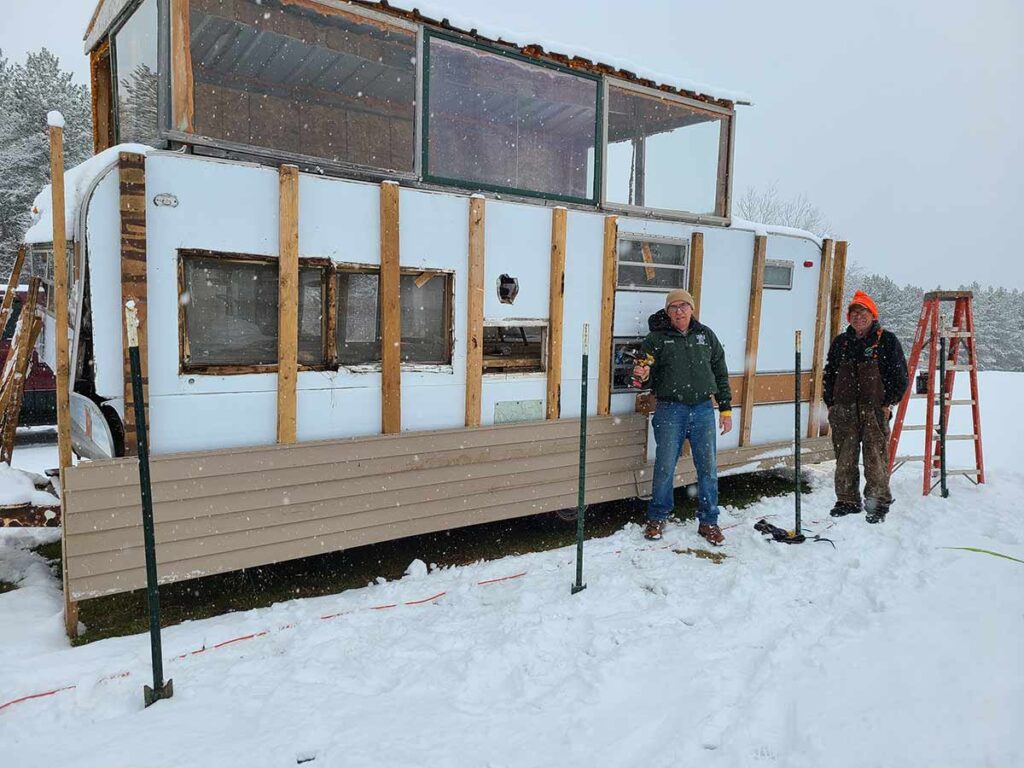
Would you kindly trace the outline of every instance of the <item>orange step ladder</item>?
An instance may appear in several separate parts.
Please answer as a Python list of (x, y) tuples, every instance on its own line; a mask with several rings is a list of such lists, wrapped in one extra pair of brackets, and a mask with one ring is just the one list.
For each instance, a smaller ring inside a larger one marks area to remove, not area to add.
[[(936, 291), (925, 294), (908, 364), (909, 386), (898, 407), (889, 443), (889, 468), (892, 473), (908, 462), (923, 461), (923, 495), (929, 495), (938, 483), (932, 479), (940, 467), (942, 447), (940, 425), (948, 429), (950, 406), (971, 405), (974, 429), (970, 434), (945, 435), (946, 440), (969, 440), (974, 442), (975, 467), (946, 469), (946, 475), (962, 475), (978, 485), (985, 482), (977, 375), (977, 361), (973, 312), (973, 293), (969, 291)], [(920, 455), (896, 455), (903, 431), (924, 431), (924, 453)], [(939, 405), (943, 409), (938, 425), (934, 412), (940, 396), (937, 379), (939, 368), (939, 339), (944, 337), (949, 340), (945, 358), (944, 402)], [(903, 425), (910, 399), (923, 398), (927, 400), (925, 425)], [(969, 371), (970, 399), (964, 400), (953, 399), (953, 386), (957, 371)], [(944, 325), (940, 307), (945, 301), (954, 303), (952, 321), (949, 326)], [(921, 354), (927, 350), (927, 371), (918, 372)], [(960, 348), (966, 349), (966, 362), (958, 362)], [(926, 386), (917, 386), (919, 377)]]

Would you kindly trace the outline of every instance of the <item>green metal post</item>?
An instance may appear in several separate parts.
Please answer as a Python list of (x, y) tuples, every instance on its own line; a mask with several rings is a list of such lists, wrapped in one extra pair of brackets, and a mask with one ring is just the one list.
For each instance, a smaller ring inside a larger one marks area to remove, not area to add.
[(794, 373), (795, 387), (795, 440), (794, 463), (795, 499), (795, 534), (799, 536), (801, 532), (801, 484), (800, 480), (801, 460), (801, 385), (800, 377), (801, 371), (801, 330), (796, 330), (795, 335), (795, 369)]
[(157, 701), (173, 697), (173, 680), (163, 681), (160, 614), (150, 473), (148, 450), (148, 435), (142, 379), (141, 361), (138, 344), (138, 322), (137, 311), (133, 301), (128, 301), (125, 308), (137, 441), (147, 582), (147, 600), (148, 604), (153, 675), (153, 687), (144, 686), (144, 700), (146, 708)]
[(940, 474), (940, 494), (942, 498), (947, 498), (949, 494), (947, 484), (946, 439), (947, 426), (946, 421), (946, 405), (948, 394), (946, 390), (946, 338), (943, 334), (939, 340), (940, 345), (939, 364), (939, 405), (940, 409), (939, 416), (939, 452)]
[(585, 589), (586, 585), (582, 582), (583, 574), (583, 549), (585, 525), (585, 490), (586, 468), (586, 441), (587, 419), (589, 335), (589, 324), (583, 324), (583, 343), (581, 397), (580, 432), (578, 487), (577, 534), (576, 580), (571, 589), (571, 593), (575, 594)]

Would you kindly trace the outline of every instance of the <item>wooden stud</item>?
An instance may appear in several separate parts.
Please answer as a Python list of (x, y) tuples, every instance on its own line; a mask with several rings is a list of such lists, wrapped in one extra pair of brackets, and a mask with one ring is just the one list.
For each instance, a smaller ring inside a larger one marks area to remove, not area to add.
[(566, 250), (567, 210), (562, 207), (557, 207), (552, 210), (549, 303), (548, 363), (546, 412), (546, 419), (558, 419), (560, 415), (560, 399), (562, 364), (563, 332), (564, 280)]
[(382, 433), (387, 434), (399, 433), (401, 429), (401, 345), (399, 218), (399, 199), (400, 187), (396, 182), (383, 181), (380, 188), (380, 281), (379, 290), (381, 319), (382, 399)]
[(171, 93), (172, 125), (174, 129), (188, 133), (194, 133), (194, 88), (190, 41), (189, 0), (171, 0)]
[(94, 153), (100, 153), (114, 144), (112, 113), (112, 93), (110, 51), (109, 41), (105, 41), (90, 53), (91, 104), (93, 123), (93, 139)]
[(470, 427), (479, 426), (481, 417), (483, 350), (485, 208), (485, 198), (472, 196), (469, 207), (469, 234), (467, 292), (467, 354), (465, 408), (465, 426)]
[(745, 355), (744, 382), (741, 405), (740, 446), (748, 445), (750, 441), (755, 390), (754, 386), (758, 350), (765, 261), (766, 260), (767, 236), (756, 234), (753, 255)]
[(298, 233), (299, 171), (296, 165), (282, 165), (279, 170), (279, 292), (277, 401), (277, 443), (290, 444), (297, 440), (297, 380), (298, 362), (297, 358), (298, 338)]
[(809, 396), (810, 401), (807, 431), (808, 438), (818, 436), (822, 404), (822, 394), (824, 357), (828, 342), (825, 338), (826, 326), (826, 315), (828, 311), (831, 266), (833, 249), (833, 240), (825, 239), (822, 244), (813, 346), (811, 386)]
[(699, 318), (704, 255), (704, 234), (700, 232), (692, 232), (691, 238), (689, 280), (688, 287), (694, 301), (693, 310), (693, 315)]
[[(121, 251), (121, 291), (122, 307), (128, 300), (135, 301), (139, 322), (138, 334), (144, 398), (148, 404), (147, 280), (145, 155), (121, 152), (119, 156), (118, 168), (120, 189)], [(124, 411), (124, 446), (126, 455), (137, 455), (137, 437), (126, 328), (121, 322), (123, 347)]]
[(829, 341), (833, 340), (840, 332), (844, 318), (844, 306), (845, 275), (848, 247), (848, 241), (839, 241), (835, 243), (831, 280), (831, 296)]
[(5, 329), (10, 316), (12, 306), (25, 257), (25, 249), (22, 245), (18, 250), (9, 278), (7, 288), (0, 306), (0, 334)]
[(602, 296), (599, 357), (599, 373), (597, 407), (597, 416), (609, 415), (612, 379), (613, 327), (616, 277), (617, 241), (617, 216), (612, 215), (605, 218), (604, 227), (604, 239), (602, 263)]
[(730, 192), (731, 186), (730, 179), (732, 139), (732, 117), (723, 117), (721, 121), (719, 141), (719, 149), (715, 206), (715, 211), (718, 216), (725, 217), (729, 215)]

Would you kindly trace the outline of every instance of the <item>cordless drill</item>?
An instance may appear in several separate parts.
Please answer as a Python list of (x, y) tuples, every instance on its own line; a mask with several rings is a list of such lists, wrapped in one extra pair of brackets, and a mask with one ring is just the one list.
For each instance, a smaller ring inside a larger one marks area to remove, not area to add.
[[(650, 367), (655, 363), (655, 359), (652, 355), (645, 353), (637, 353), (633, 355), (634, 367)], [(633, 373), (631, 376), (631, 388), (642, 389), (646, 381)]]

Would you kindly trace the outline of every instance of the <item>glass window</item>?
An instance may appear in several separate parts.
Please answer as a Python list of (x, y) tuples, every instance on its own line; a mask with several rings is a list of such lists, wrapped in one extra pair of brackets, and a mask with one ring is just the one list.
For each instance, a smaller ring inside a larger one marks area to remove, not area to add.
[(665, 291), (679, 288), (688, 289), (688, 245), (685, 241), (677, 242), (669, 242), (625, 239), (618, 242), (618, 263), (617, 288), (628, 290), (652, 290)]
[(792, 280), (794, 263), (792, 261), (778, 260), (768, 260), (765, 262), (763, 287), (767, 289), (782, 289), (787, 290), (792, 288)]
[(207, 137), (320, 158), (330, 162), (355, 164), (409, 173), (415, 165), (416, 36), (413, 32), (331, 8), (317, 11), (308, 4), (285, 3), (274, 0), (190, 0), (190, 48), (193, 71), (195, 132)]
[(593, 156), (597, 141), (596, 122), (599, 81), (430, 36), (428, 40), (429, 52), (427, 117), (427, 175), (437, 179), (462, 182), (465, 186), (520, 191), (534, 194), (582, 200), (595, 200)]
[(723, 133), (728, 130), (728, 117), (658, 97), (612, 86), (609, 90), (608, 109), (607, 165), (605, 169), (607, 202), (668, 210), (725, 215), (723, 198), (719, 194), (719, 172)]
[(158, 98), (158, 40), (157, 0), (145, 0), (114, 36), (113, 43), (118, 135), (120, 142), (134, 142), (157, 146), (159, 139)]
[[(451, 274), (432, 271), (401, 274), (400, 284), (401, 361), (405, 363), (451, 364), (451, 344), (453, 279)], [(337, 343), (339, 364), (344, 365), (377, 364), (381, 361), (379, 286), (379, 271), (375, 267), (357, 271), (339, 271), (337, 287)]]
[[(224, 366), (274, 366), (278, 360), (278, 270), (276, 260), (260, 260), (205, 256), (183, 255), (184, 286), (181, 299), (184, 310), (184, 363), (191, 367)], [(298, 355), (300, 364), (321, 367), (324, 363), (324, 269), (319, 267), (300, 267), (299, 286), (299, 332)]]
[(483, 339), (483, 373), (519, 373), (543, 371), (546, 333), (547, 329), (543, 326), (505, 326), (485, 325)]

